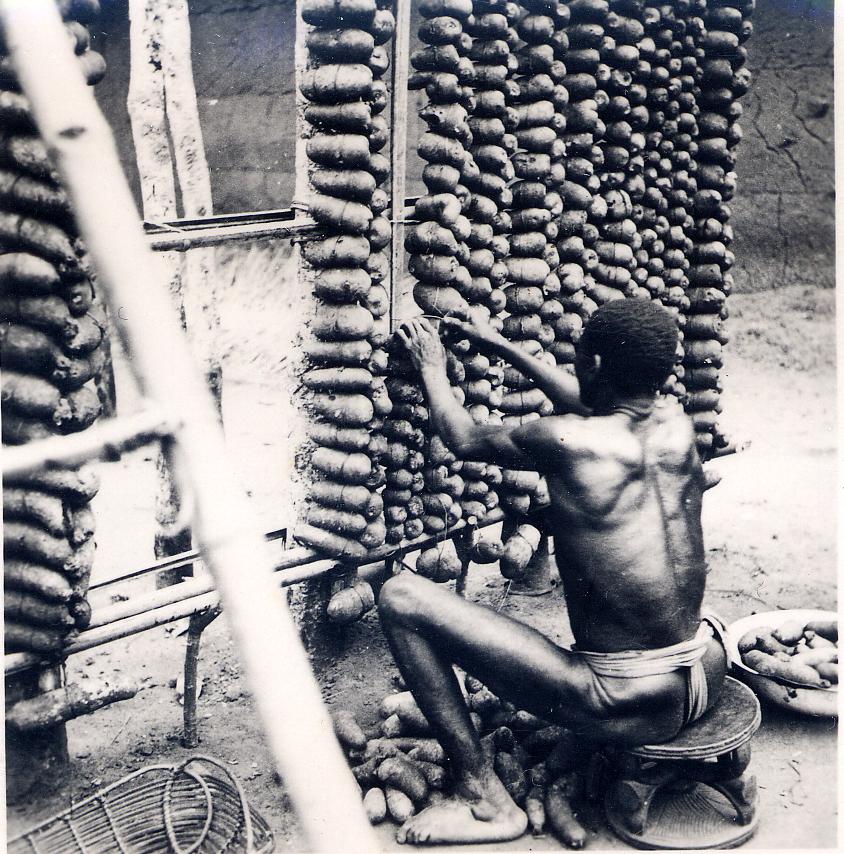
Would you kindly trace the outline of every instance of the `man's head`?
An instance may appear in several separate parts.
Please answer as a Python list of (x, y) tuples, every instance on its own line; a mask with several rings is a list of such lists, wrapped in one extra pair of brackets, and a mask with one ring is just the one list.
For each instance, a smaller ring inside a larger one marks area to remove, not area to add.
[(627, 395), (656, 392), (668, 377), (673, 367), (678, 337), (677, 326), (669, 313), (653, 302), (640, 299), (620, 299), (605, 304), (592, 315), (584, 328), (577, 352), (576, 369), (584, 404), (593, 405), (600, 390)]

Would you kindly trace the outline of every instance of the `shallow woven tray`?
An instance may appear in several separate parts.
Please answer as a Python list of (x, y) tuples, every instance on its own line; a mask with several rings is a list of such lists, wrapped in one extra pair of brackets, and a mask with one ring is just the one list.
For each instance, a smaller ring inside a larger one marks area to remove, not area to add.
[(273, 836), (265, 820), (249, 806), (240, 783), (223, 765), (210, 757), (194, 756), (176, 765), (154, 765), (143, 768), (98, 791), (36, 827), (8, 841), (9, 854), (105, 854), (113, 852), (128, 854), (238, 854), (267, 854), (274, 849)]

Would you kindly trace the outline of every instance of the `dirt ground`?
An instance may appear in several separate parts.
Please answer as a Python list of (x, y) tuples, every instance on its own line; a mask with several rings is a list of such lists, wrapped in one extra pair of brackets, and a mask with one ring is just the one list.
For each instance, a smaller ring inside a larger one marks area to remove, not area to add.
[[(731, 298), (731, 341), (726, 368), (723, 425), (735, 439), (751, 441), (750, 450), (712, 463), (724, 477), (722, 483), (706, 496), (704, 525), (711, 572), (706, 601), (731, 621), (755, 611), (795, 607), (836, 608), (836, 456), (833, 292), (794, 287)], [(68, 666), (70, 680), (121, 670), (137, 676), (143, 687), (136, 697), (68, 724), (73, 766), (68, 780), (44, 790), (8, 813), (10, 835), (38, 823), (78, 799), (144, 765), (177, 761), (191, 753), (180, 745), (182, 711), (175, 686), (184, 653), (184, 621), (74, 657)], [(277, 349), (283, 338), (271, 325), (282, 310), (278, 280), (274, 291), (259, 285), (224, 302), (224, 340), (227, 350), (224, 397), (226, 430), (232, 454), (266, 531), (281, 526), (290, 456), (282, 414), (290, 404)], [(831, 719), (808, 719), (765, 706), (761, 730), (754, 739), (752, 766), (760, 783), (761, 823), (747, 849), (836, 847), (836, 729)], [(243, 782), (253, 804), (273, 826), (278, 850), (301, 851), (305, 847), (282, 787), (277, 785), (223, 614), (204, 634), (201, 663), (204, 686), (199, 703), (202, 742), (198, 751), (224, 760)], [(98, 578), (144, 563), (152, 554), (154, 467), (142, 451), (104, 467), (104, 486), (98, 500)], [(364, 725), (376, 722), (378, 701), (392, 689), (395, 670), (373, 613), (335, 640), (336, 653), (317, 673), (330, 707), (352, 709)], [(495, 568), (473, 567), (467, 595), (541, 629), (562, 643), (570, 640), (563, 600), (556, 594), (534, 600), (511, 596)], [(590, 816), (590, 849), (623, 848), (596, 816)], [(526, 838), (499, 850), (554, 850), (561, 847), (552, 837)], [(389, 824), (377, 830), (384, 849), (396, 848)], [(124, 390), (121, 408), (131, 406), (131, 394)]]

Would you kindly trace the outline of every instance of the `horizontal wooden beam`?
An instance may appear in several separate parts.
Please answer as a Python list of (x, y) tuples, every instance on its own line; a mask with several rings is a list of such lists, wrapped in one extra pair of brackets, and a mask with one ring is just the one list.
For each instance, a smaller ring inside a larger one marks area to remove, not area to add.
[[(111, 605), (94, 613), (91, 628), (85, 630), (62, 652), (65, 657), (181, 619), (209, 607), (216, 607), (220, 602), (211, 577), (203, 577), (180, 583), (144, 596)], [(285, 587), (327, 574), (338, 566), (338, 560), (324, 557), (307, 548), (297, 547), (282, 553), (275, 566), (279, 587)], [(389, 559), (395, 559), (453, 537), (471, 526), (481, 529), (500, 523), (505, 515), (497, 507), (487, 515), (483, 523), (476, 526), (474, 521), (459, 520), (452, 528), (439, 533), (380, 547), (358, 562), (358, 566), (370, 566)], [(48, 666), (54, 663), (32, 653), (10, 653), (3, 658), (6, 674), (34, 667)], [(134, 574), (127, 574), (124, 578), (172, 567), (165, 561)], [(175, 558), (189, 562), (188, 555), (197, 558), (194, 552)]]
[[(295, 218), (295, 211), (291, 209), (279, 209), (190, 219), (186, 218), (159, 223), (143, 222), (144, 229), (151, 249), (158, 251), (186, 251), (194, 247), (217, 245), (233, 241), (275, 238), (293, 238), (320, 234), (323, 228), (307, 216)], [(405, 221), (413, 215), (416, 197), (405, 198), (403, 217)]]

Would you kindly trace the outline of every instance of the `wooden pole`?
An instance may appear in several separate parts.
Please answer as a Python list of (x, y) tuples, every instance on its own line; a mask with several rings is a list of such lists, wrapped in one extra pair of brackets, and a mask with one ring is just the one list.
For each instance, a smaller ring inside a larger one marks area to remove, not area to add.
[[(159, 0), (129, 0), (130, 36), (130, 78), (127, 102), (140, 181), (143, 216), (146, 221), (160, 222), (177, 216), (176, 183), (168, 137), (162, 50), (164, 27)], [(157, 489), (155, 500), (156, 532), (154, 542), (154, 554), (159, 558), (189, 550), (191, 544), (191, 533), (189, 529), (173, 530), (180, 515), (181, 500), (167, 464), (166, 451), (163, 447), (156, 455)], [(182, 286), (184, 264), (183, 255), (173, 253), (157, 263), (166, 263), (170, 273), (169, 290), (184, 327), (185, 320)], [(165, 586), (179, 581), (190, 572), (189, 568), (171, 574), (163, 573), (155, 579), (158, 585)]]
[[(162, 19), (160, 52), (167, 120), (169, 127), (183, 215), (192, 218), (208, 216), (213, 213), (211, 182), (204, 148), (192, 68), (190, 23), (187, 0), (158, 0), (158, 15)], [(206, 380), (222, 414), (222, 372), (219, 342), (220, 317), (217, 301), (217, 284), (214, 267), (214, 252), (208, 248), (196, 248), (184, 254), (182, 274), (182, 294), (188, 338), (195, 354), (205, 370)]]
[[(195, 491), (194, 529), (218, 587), (270, 747), (310, 845), (314, 851), (374, 852), (378, 847), (361, 805), (359, 789), (346, 763), (288, 608), (273, 576), (269, 551), (230, 467), (214, 401), (194, 365), (180, 325), (168, 298), (165, 279), (146, 243), (110, 131), (77, 66), (54, 0), (0, 0), (4, 37), (23, 90), (30, 100), (38, 129), (55, 160), (98, 277), (113, 308), (124, 307), (118, 328), (141, 390), (185, 421), (175, 452), (176, 474)], [(243, 572), (242, 554), (250, 554), (250, 572)]]
[(390, 298), (390, 328), (393, 332), (397, 325), (397, 313), (398, 291), (402, 277), (404, 258), (406, 174), (409, 57), (410, 51), (410, 18), (411, 0), (395, 0), (396, 27), (393, 45), (391, 90), (391, 138), (390, 143), (391, 165), (391, 218), (392, 224)]

